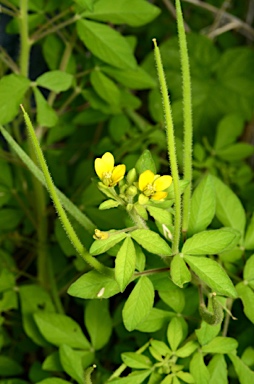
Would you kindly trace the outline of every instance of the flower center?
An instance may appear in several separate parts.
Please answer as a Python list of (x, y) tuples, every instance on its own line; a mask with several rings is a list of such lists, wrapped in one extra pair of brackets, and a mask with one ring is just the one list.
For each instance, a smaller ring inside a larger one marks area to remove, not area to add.
[(107, 186), (111, 186), (113, 182), (112, 177), (112, 172), (104, 172), (102, 176), (102, 180), (103, 184)]
[(156, 192), (154, 187), (150, 182), (145, 188), (143, 192), (144, 195), (148, 197), (152, 196), (155, 192)]

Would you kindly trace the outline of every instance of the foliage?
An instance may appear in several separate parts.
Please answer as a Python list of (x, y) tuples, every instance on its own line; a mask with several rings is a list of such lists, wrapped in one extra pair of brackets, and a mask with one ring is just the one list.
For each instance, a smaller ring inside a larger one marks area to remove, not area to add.
[[(167, 1), (127, 0), (65, 0), (59, 3), (42, 0), (2, 0), (2, 17), (6, 25), (3, 45), (0, 49), (0, 129), (2, 135), (0, 153), (0, 294), (0, 384), (10, 381), (14, 384), (117, 383), (175, 384), (252, 383), (254, 378), (253, 324), (254, 320), (254, 236), (253, 173), (251, 157), (254, 153), (253, 144), (249, 139), (253, 124), (253, 76), (254, 52), (240, 32), (254, 33), (244, 21), (246, 11), (241, 1), (223, 16), (231, 20), (234, 12), (243, 29), (219, 35), (222, 1), (212, 0), (194, 8), (192, 2), (175, 0), (177, 22), (169, 15)], [(185, 24), (193, 30), (185, 37), (181, 8), (184, 12)], [(210, 5), (217, 11), (215, 21), (205, 7)], [(15, 53), (10, 47), (19, 39), (20, 45)]]

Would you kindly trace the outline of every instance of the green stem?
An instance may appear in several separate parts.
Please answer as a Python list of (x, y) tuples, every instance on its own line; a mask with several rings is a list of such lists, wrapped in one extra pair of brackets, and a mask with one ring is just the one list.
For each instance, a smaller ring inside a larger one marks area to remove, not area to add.
[(108, 275), (113, 276), (113, 271), (106, 267), (93, 257), (89, 254), (80, 241), (69, 220), (62, 206), (57, 194), (53, 181), (49, 172), (47, 164), (35, 133), (30, 119), (28, 115), (24, 110), (23, 106), (21, 106), (24, 116), (24, 117), (30, 137), (33, 144), (36, 155), (41, 168), (44, 175), (47, 187), (63, 226), (68, 236), (74, 247), (78, 253), (84, 260), (86, 262), (95, 269), (100, 272)]
[(20, 72), (24, 77), (28, 77), (29, 69), (29, 61), (31, 45), (29, 37), (28, 22), (28, 0), (20, 0), (20, 13), (19, 17), (20, 33), (21, 48), (20, 53)]
[(175, 200), (174, 209), (175, 207), (174, 226), (174, 230), (172, 246), (172, 251), (173, 255), (179, 253), (179, 245), (181, 229), (181, 198), (179, 177), (177, 161), (175, 140), (174, 133), (174, 129), (171, 109), (167, 86), (165, 77), (161, 58), (160, 51), (157, 45), (156, 39), (153, 39), (154, 44), (155, 48), (154, 51), (155, 55), (155, 59), (157, 67), (158, 76), (162, 94), (162, 100), (164, 108), (165, 118), (166, 123), (167, 141), (168, 151), (170, 164), (174, 187)]
[(138, 228), (143, 229), (148, 229), (148, 228), (145, 222), (139, 215), (136, 211), (134, 207), (132, 210), (128, 212), (130, 217), (136, 225)]
[(189, 183), (184, 192), (183, 197), (183, 215), (182, 230), (185, 234), (188, 229), (190, 209), (191, 205), (192, 179), (192, 138), (193, 134), (192, 113), (191, 85), (190, 69), (187, 45), (182, 12), (181, 7), (180, 0), (176, 0), (176, 10), (177, 18), (178, 34), (180, 50), (181, 64), (182, 72), (183, 94), (183, 105), (184, 127), (184, 162), (183, 166), (184, 170), (184, 180), (188, 181)]

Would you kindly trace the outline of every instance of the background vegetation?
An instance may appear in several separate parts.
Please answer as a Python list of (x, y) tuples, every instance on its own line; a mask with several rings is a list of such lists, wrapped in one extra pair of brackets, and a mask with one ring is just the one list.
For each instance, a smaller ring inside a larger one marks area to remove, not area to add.
[[(87, 250), (91, 247), (95, 227), (102, 230), (121, 229), (131, 224), (125, 212), (117, 209), (109, 211), (97, 208), (106, 199), (98, 189), (93, 160), (110, 151), (114, 156), (116, 163), (126, 164), (127, 172), (146, 159), (161, 174), (170, 174), (162, 105), (153, 52), (152, 38), (156, 38), (160, 47), (172, 105), (180, 175), (183, 171), (182, 145), (183, 137), (182, 89), (181, 70), (174, 3), (169, 0), (64, 0), (60, 2), (43, 0), (1, 0), (0, 67), (0, 121), (1, 127), (0, 170), (0, 384), (20, 384), (33, 383), (58, 384), (66, 382), (89, 383), (92, 364), (98, 366), (92, 375), (92, 383), (105, 383), (114, 373), (115, 383), (230, 383), (252, 383), (254, 376), (254, 284), (254, 215), (253, 149), (254, 73), (253, 29), (254, 5), (253, 0), (235, 1), (212, 0), (206, 1), (182, 0), (191, 71), (194, 137), (193, 160), (194, 188), (203, 182), (201, 195), (196, 194), (197, 208), (204, 212), (215, 209), (208, 229), (218, 229), (223, 225), (240, 231), (242, 239), (240, 246), (212, 257), (224, 268), (237, 288), (238, 298), (222, 299), (221, 304), (227, 308), (223, 322), (212, 326), (202, 321), (198, 308), (199, 300), (195, 282), (185, 284), (183, 290), (173, 283), (165, 272), (150, 278), (156, 291), (154, 312), (131, 331), (123, 324), (122, 309), (135, 284), (130, 284), (123, 293), (110, 292), (107, 300), (95, 298), (105, 282), (95, 275), (80, 288), (72, 284), (92, 269), (77, 253), (66, 236), (36, 167), (25, 156), (25, 152), (35, 164), (36, 158), (28, 141), (22, 114), (19, 105), (23, 104), (33, 123), (55, 184), (70, 200), (63, 200), (74, 228)], [(111, 268), (118, 250), (117, 246), (97, 258)], [(146, 269), (162, 268), (162, 261), (145, 251), (147, 259)], [(158, 220), (152, 214), (151, 229), (162, 234)], [(141, 254), (137, 271), (143, 272), (143, 258)], [(215, 193), (210, 193), (210, 183), (215, 185)], [(207, 174), (218, 177), (216, 182), (208, 178)], [(76, 212), (71, 201), (81, 210)]]

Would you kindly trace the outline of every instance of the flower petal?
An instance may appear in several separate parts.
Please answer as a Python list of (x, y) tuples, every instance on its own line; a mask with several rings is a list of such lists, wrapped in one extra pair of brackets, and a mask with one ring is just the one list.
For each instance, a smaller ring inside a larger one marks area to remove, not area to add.
[(103, 158), (96, 158), (95, 160), (94, 167), (95, 165), (95, 170), (99, 178), (102, 179), (103, 173), (106, 172), (112, 172), (114, 167), (114, 158), (112, 154), (108, 152), (107, 152), (101, 157)]
[(153, 185), (156, 191), (162, 191), (166, 189), (171, 185), (172, 181), (172, 177), (168, 175), (164, 175), (166, 176), (162, 176), (155, 180)]
[(148, 184), (152, 184), (155, 176), (153, 172), (149, 170), (145, 170), (140, 176), (139, 179), (139, 190), (144, 191), (144, 190)]
[(166, 192), (157, 192), (150, 198), (153, 200), (158, 200), (156, 201), (161, 200), (162, 200), (166, 198), (168, 193)]
[(122, 180), (125, 174), (126, 170), (126, 166), (123, 164), (121, 164), (115, 167), (114, 168), (112, 174), (112, 179), (114, 183), (118, 183), (121, 179)]

